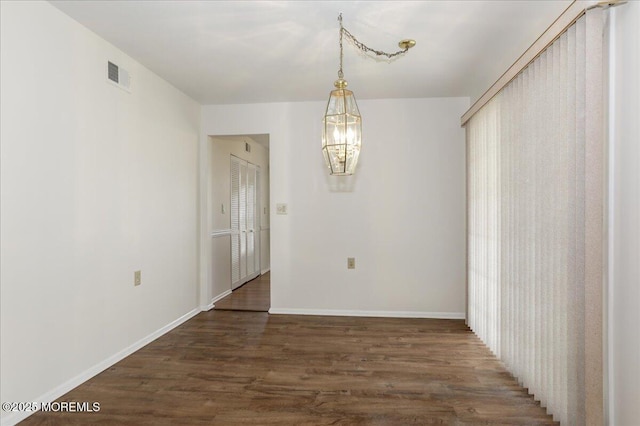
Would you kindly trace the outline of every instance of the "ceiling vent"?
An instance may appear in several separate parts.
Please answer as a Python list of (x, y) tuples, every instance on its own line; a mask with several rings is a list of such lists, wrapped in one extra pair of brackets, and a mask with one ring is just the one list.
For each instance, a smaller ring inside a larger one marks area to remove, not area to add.
[(129, 72), (110, 61), (108, 61), (107, 74), (107, 81), (113, 84), (129, 93), (131, 92), (130, 85), (130, 77)]

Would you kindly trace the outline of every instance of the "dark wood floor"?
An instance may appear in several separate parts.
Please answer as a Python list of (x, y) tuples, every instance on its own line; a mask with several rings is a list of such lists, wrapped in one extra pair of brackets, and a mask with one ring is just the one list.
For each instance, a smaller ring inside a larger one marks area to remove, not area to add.
[(152, 425), (229, 425), (244, 424), (267, 425), (415, 425), (436, 424), (461, 425), (545, 425), (554, 423), (542, 408), (517, 383), (473, 333), (460, 320), (437, 320), (269, 315), (265, 313), (211, 310), (200, 314), (62, 397), (59, 401), (99, 401), (102, 407), (98, 413), (37, 413), (25, 421), (24, 425), (73, 425), (102, 424)]
[(232, 310), (245, 311), (268, 312), (270, 305), (270, 272), (267, 272), (233, 291), (232, 294), (216, 302), (214, 309), (219, 310)]

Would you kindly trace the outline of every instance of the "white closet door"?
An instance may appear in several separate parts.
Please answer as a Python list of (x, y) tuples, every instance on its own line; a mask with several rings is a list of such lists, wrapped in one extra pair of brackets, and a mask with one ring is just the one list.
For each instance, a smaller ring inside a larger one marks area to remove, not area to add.
[(255, 274), (255, 232), (256, 210), (256, 166), (249, 163), (247, 170), (247, 204), (246, 208), (247, 214), (247, 250), (246, 260), (247, 276), (251, 276)]
[(261, 254), (260, 249), (261, 245), (260, 241), (261, 235), (261, 223), (260, 218), (261, 218), (260, 189), (260, 167), (255, 165), (255, 215), (254, 226), (255, 230), (254, 235), (254, 269), (257, 275), (260, 275), (261, 271), (260, 261), (261, 259)]
[(231, 167), (230, 171), (231, 177), (231, 208), (230, 212), (231, 226), (231, 268), (232, 288), (236, 288), (240, 283), (241, 278), (240, 271), (240, 240), (241, 238), (240, 231), (240, 161), (235, 157), (231, 157)]
[(240, 181), (239, 196), (240, 202), (239, 209), (240, 231), (240, 270), (241, 280), (247, 276), (247, 167), (247, 162), (242, 161), (240, 164)]
[(231, 251), (232, 290), (260, 275), (259, 228), (259, 167), (233, 156), (231, 156), (231, 226), (232, 232)]

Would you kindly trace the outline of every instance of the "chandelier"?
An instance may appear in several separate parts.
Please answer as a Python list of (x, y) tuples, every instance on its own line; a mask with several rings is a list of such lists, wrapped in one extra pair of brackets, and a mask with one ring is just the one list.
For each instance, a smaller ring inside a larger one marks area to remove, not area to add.
[(336, 89), (331, 91), (323, 121), (322, 140), (322, 150), (325, 161), (331, 175), (345, 176), (354, 174), (360, 152), (362, 132), (362, 120), (353, 91), (346, 89), (348, 82), (344, 79), (343, 66), (343, 36), (350, 40), (356, 47), (366, 53), (372, 53), (378, 56), (384, 56), (390, 59), (394, 57), (405, 53), (417, 43), (413, 40), (407, 39), (398, 42), (400, 50), (394, 53), (387, 53), (369, 48), (357, 39), (347, 30), (342, 26), (342, 14), (339, 14), (338, 19), (340, 25), (339, 36), (339, 45), (340, 49), (338, 79), (334, 83)]

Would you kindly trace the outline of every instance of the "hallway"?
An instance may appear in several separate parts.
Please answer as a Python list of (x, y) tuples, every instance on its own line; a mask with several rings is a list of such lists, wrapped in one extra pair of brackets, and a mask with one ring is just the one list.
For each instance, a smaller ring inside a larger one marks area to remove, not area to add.
[(268, 312), (270, 307), (270, 272), (268, 272), (246, 283), (232, 292), (232, 294), (214, 303), (214, 310), (248, 311), (261, 312)]

